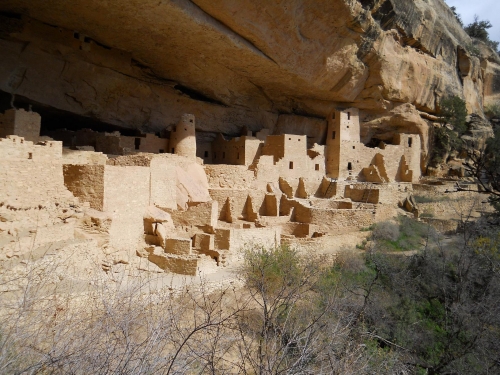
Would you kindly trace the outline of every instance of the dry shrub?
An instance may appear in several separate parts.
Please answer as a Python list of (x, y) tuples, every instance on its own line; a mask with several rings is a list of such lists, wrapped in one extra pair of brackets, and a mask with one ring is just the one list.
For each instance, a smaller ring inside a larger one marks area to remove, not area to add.
[(396, 241), (399, 237), (400, 233), (399, 228), (399, 224), (392, 221), (385, 221), (383, 222), (377, 223), (374, 229), (372, 234), (373, 238), (377, 240), (381, 240)]

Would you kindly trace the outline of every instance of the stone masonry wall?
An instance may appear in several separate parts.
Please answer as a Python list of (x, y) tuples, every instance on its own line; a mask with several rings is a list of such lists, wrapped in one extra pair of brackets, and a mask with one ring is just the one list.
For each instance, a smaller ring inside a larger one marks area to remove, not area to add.
[(0, 139), (0, 202), (7, 202), (16, 207), (33, 207), (48, 201), (55, 201), (72, 198), (71, 193), (65, 188), (61, 162), (61, 142), (49, 142), (44, 145), (35, 145), (31, 142), (25, 140), (21, 137), (12, 136), (12, 137)]
[(83, 202), (89, 202), (91, 208), (101, 211), (104, 210), (105, 191), (104, 190), (104, 181), (105, 165), (71, 165), (67, 164), (63, 166), (64, 180), (65, 186), (77, 197)]
[(9, 109), (2, 115), (0, 115), (0, 138), (10, 135), (17, 135), (26, 139), (24, 140), (36, 142), (40, 136), (41, 118), (39, 114), (35, 112), (27, 111), (23, 109)]
[(135, 251), (138, 247), (144, 231), (143, 216), (149, 204), (150, 178), (150, 172), (149, 168), (143, 167), (127, 167), (105, 166), (104, 183), (105, 198), (104, 203), (104, 210), (112, 214), (112, 222), (110, 230), (110, 243), (114, 248)]

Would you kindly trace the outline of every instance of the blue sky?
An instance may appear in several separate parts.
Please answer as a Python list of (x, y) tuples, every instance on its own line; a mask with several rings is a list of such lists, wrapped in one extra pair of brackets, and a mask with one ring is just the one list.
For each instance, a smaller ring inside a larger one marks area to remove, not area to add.
[(480, 20), (489, 20), (493, 26), (493, 27), (488, 30), (491, 40), (500, 41), (500, 0), (444, 0), (450, 7), (454, 5), (457, 9), (457, 13), (460, 14), (465, 26), (473, 21), (475, 13), (478, 15)]

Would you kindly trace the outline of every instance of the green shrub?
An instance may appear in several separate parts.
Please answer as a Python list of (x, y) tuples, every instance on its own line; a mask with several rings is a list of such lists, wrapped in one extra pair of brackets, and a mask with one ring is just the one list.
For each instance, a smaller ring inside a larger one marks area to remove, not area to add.
[(286, 245), (282, 245), (274, 248), (263, 248), (265, 247), (247, 249), (244, 254), (244, 263), (242, 273), (244, 274), (247, 287), (261, 291), (264, 294), (274, 294), (283, 287), (283, 285), (296, 283), (301, 279), (302, 270), (300, 263), (300, 258), (297, 252)]
[(375, 242), (375, 247), (383, 251), (403, 251), (416, 250), (421, 248), (424, 237), (425, 238), (430, 234), (434, 235), (436, 233), (426, 224), (404, 216), (399, 216), (396, 223), (390, 222), (382, 222), (377, 224), (374, 230), (372, 238)]
[(485, 107), (485, 114), (491, 118), (498, 117), (496, 118), (500, 117), (500, 102), (495, 102)]
[(457, 96), (450, 96), (442, 99), (440, 103), (440, 107), (439, 114), (441, 117), (443, 123), (453, 125), (454, 131), (461, 135), (467, 130), (466, 123), (467, 111), (466, 104), (464, 100)]

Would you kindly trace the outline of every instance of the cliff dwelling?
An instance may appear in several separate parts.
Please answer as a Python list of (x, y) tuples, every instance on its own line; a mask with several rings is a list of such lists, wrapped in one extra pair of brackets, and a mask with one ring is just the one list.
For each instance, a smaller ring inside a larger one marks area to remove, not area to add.
[[(500, 373), (500, 82), (500, 34), (486, 18), (458, 13), (463, 0), (140, 0), (0, 0), (0, 374), (487, 374)], [(476, 9), (498, 15), (499, 1), (483, 0)]]
[[(449, 170), (434, 170), (430, 163), (433, 133), (439, 128), (437, 102), (460, 87), (469, 112), (483, 114), (482, 100), (492, 100), (498, 93), (495, 79), (499, 64), (494, 58), (475, 59), (456, 49), (469, 37), (451, 27), (447, 17), (437, 26), (446, 43), (438, 45), (425, 34), (419, 44), (395, 35), (393, 29), (380, 29), (380, 40), (364, 39), (359, 30), (332, 39), (338, 28), (314, 9), (318, 30), (302, 19), (289, 25), (287, 19), (268, 36), (249, 28), (246, 18), (235, 21), (221, 8), (170, 3), (136, 13), (141, 17), (161, 15), (161, 34), (139, 33), (121, 21), (112, 29), (96, 15), (86, 14), (91, 28), (60, 8), (31, 4), (29, 16), (23, 7), (9, 1), (0, 8), (0, 47), (7, 57), (0, 63), (0, 208), (17, 212), (16, 224), (3, 224), (8, 256), (19, 250), (13, 239), (35, 241), (51, 243), (56, 238), (94, 241), (98, 246), (146, 260), (165, 271), (193, 275), (201, 268), (216, 270), (238, 260), (238, 251), (247, 245), (272, 246), (283, 244), (329, 249), (339, 234), (353, 233), (400, 214), (419, 216), (417, 207), (408, 203), (415, 189), (425, 189), (427, 177), (465, 176), (458, 158)], [(298, 42), (276, 37), (301, 24), (298, 35), (319, 34)], [(336, 5), (345, 20), (355, 21), (353, 8)], [(396, 32), (411, 35), (417, 28), (407, 24), (395, 28)], [(36, 214), (41, 216), (44, 230), (32, 232)], [(375, 30), (380, 28), (378, 15), (365, 20)], [(113, 14), (106, 4), (94, 3), (105, 14)], [(269, 21), (247, 15), (257, 25)], [(393, 69), (398, 70), (401, 81), (395, 80)], [(422, 9), (407, 5), (420, 15)], [(365, 12), (366, 3), (355, 11)], [(28, 212), (25, 223), (20, 212)]]
[(285, 241), (309, 240), (365, 227), (396, 215), (398, 201), (404, 200), (412, 191), (412, 183), (419, 181), (421, 146), (418, 134), (398, 134), (392, 144), (381, 143), (380, 147), (368, 148), (360, 140), (359, 110), (355, 108), (334, 110), (329, 117), (324, 144), (310, 143), (306, 135), (288, 134), (269, 134), (268, 129), (252, 132), (243, 127), (240, 135), (229, 139), (219, 133), (211, 142), (197, 143), (196, 118), (190, 114), (184, 114), (177, 123), (164, 129), (169, 138), (161, 138), (152, 133), (134, 137), (88, 129), (71, 130), (57, 129), (40, 136), (41, 117), (38, 113), (23, 109), (9, 109), (0, 115), (0, 143), (3, 185), (0, 190), (0, 200), (13, 209), (30, 209), (39, 205), (40, 196), (45, 200), (76, 202), (86, 207), (80, 220), (60, 224), (68, 236), (94, 237), (106, 245), (147, 259), (166, 271), (194, 276), (200, 266), (211, 262), (218, 267), (227, 266), (245, 245), (276, 246)]

